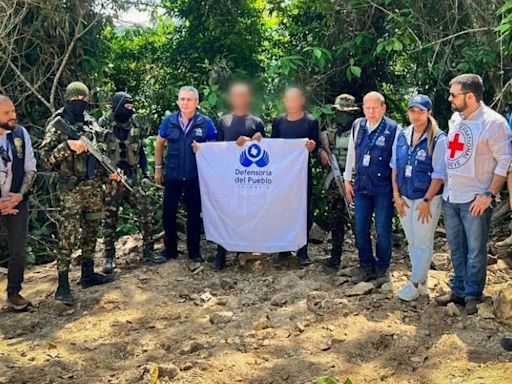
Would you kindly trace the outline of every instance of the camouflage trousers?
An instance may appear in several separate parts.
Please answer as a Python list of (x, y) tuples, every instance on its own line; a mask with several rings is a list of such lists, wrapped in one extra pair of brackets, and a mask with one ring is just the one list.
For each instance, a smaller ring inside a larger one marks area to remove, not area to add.
[(119, 209), (123, 201), (127, 202), (135, 211), (142, 225), (142, 236), (144, 247), (144, 255), (153, 251), (154, 243), (154, 213), (149, 199), (145, 194), (143, 189), (139, 182), (134, 179), (130, 183), (134, 192), (129, 191), (122, 183), (111, 183), (107, 188), (105, 203), (105, 215), (103, 231), (105, 248), (107, 254), (115, 250), (115, 243)]
[(328, 208), (328, 217), (330, 228), (332, 235), (332, 256), (336, 258), (341, 258), (345, 232), (345, 225), (347, 213), (345, 207), (345, 202), (338, 189), (335, 182), (333, 181), (326, 192), (326, 197)]
[(102, 210), (104, 195), (103, 187), (100, 181), (96, 180), (91, 180), (82, 182), (70, 190), (59, 188), (58, 192), (60, 204), (60, 212), (61, 220), (59, 224), (59, 250), (57, 258), (57, 268), (59, 272), (68, 271), (70, 266), (72, 253), (79, 244), (82, 251), (81, 260), (93, 259), (100, 225), (103, 214)]

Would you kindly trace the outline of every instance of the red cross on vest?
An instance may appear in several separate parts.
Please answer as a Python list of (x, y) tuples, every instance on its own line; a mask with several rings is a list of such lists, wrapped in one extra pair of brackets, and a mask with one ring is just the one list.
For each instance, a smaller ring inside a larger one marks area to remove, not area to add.
[(454, 159), (456, 155), (457, 152), (462, 151), (463, 151), (464, 147), (464, 142), (459, 142), (460, 135), (459, 131), (458, 133), (455, 133), (453, 138), (450, 142), (449, 140), (448, 149), (450, 150), (449, 157), (450, 159)]

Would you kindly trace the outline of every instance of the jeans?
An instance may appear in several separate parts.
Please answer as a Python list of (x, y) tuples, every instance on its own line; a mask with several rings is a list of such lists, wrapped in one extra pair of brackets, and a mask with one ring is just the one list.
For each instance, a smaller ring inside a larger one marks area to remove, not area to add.
[[(356, 193), (355, 198), (355, 230), (356, 246), (358, 250), (360, 263), (361, 268), (368, 269), (386, 270), (390, 266), (392, 247), (392, 227), (393, 209), (392, 194), (387, 194), (371, 195), (363, 193)], [(375, 214), (375, 223), (377, 236), (375, 256), (373, 254), (370, 231), (374, 212)]]
[(430, 203), (430, 208), (431, 218), (428, 223), (422, 224), (418, 219), (418, 213), (417, 208), (419, 204), (423, 202), (423, 199), (412, 200), (402, 196), (402, 197), (410, 208), (406, 208), (406, 213), (405, 217), (400, 217), (400, 221), (407, 239), (408, 245), (408, 250), (411, 261), (412, 271), (410, 280), (417, 284), (426, 282), (428, 275), (428, 271), (432, 260), (435, 231), (442, 211), (442, 197), (439, 195), (433, 198)]
[(183, 195), (187, 213), (187, 247), (190, 258), (200, 254), (201, 216), (201, 205), (199, 183), (198, 179), (190, 180), (165, 180), (164, 200), (163, 209), (163, 223), (165, 234), (165, 243), (166, 251), (171, 255), (177, 254), (177, 213), (180, 200)]
[(10, 215), (0, 216), (0, 220), (4, 221), (7, 232), (8, 253), (9, 255), (7, 282), (7, 290), (8, 294), (13, 294), (21, 292), (24, 274), (26, 259), (26, 252), (28, 225), (29, 207), (28, 201), (25, 200), (20, 203), (17, 208), (20, 211), (15, 215)]
[(451, 257), (454, 273), (451, 279), (451, 284), (452, 294), (465, 299), (466, 301), (470, 299), (479, 299), (482, 295), (485, 285), (486, 280), (487, 258), (487, 245), (492, 209), (488, 208), (482, 215), (476, 217), (471, 215), (469, 208), (472, 202), (464, 203), (455, 203), (445, 202), (444, 206), (445, 224), (448, 245), (451, 252)]

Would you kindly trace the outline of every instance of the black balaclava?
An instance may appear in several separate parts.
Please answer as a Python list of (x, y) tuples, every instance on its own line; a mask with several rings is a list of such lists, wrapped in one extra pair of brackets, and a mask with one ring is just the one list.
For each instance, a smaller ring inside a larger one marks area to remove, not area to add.
[(64, 108), (64, 114), (75, 122), (84, 122), (84, 114), (86, 110), (88, 105), (88, 101), (84, 100), (70, 100), (65, 103)]
[(132, 96), (125, 92), (117, 92), (112, 99), (112, 106), (113, 116), (116, 121), (120, 123), (126, 123), (131, 117), (135, 111), (132, 109), (126, 109), (125, 104), (133, 104), (133, 100)]
[(356, 118), (357, 117), (355, 113), (348, 112), (342, 111), (336, 111), (335, 114), (335, 119), (337, 127), (338, 127), (337, 132), (339, 134), (343, 133), (351, 129), (352, 125), (352, 124)]

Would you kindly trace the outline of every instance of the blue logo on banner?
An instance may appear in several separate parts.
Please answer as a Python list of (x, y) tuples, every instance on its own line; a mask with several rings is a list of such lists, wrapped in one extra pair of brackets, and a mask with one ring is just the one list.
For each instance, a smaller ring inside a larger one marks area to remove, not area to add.
[(264, 167), (269, 164), (269, 156), (268, 152), (264, 150), (257, 144), (251, 144), (248, 148), (243, 151), (240, 156), (240, 164), (245, 167), (248, 167), (255, 163), (259, 167)]

